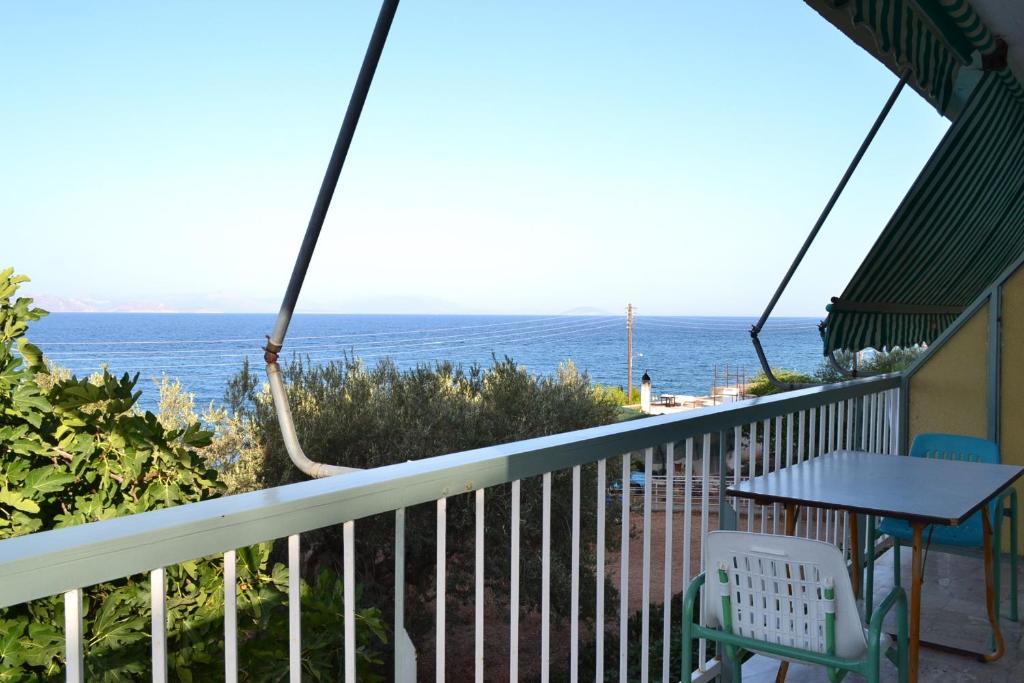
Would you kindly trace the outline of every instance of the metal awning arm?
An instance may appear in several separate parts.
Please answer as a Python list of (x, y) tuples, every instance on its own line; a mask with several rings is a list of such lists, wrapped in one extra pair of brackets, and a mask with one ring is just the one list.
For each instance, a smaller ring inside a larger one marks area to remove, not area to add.
[(761, 316), (750, 332), (751, 338), (763, 370), (769, 381), (776, 387), (787, 390), (797, 388), (807, 384), (788, 383), (782, 382), (776, 378), (765, 356), (759, 337), (761, 331), (824, 223), (834, 207), (864, 155), (905, 85), (911, 73), (908, 68), (902, 75), (857, 151), (828, 201), (777, 288)]
[(327, 168), (272, 332), (268, 337), (264, 355), (271, 392), (286, 450), (297, 467), (311, 477), (323, 477), (353, 471), (353, 468), (341, 467), (314, 462), (306, 456), (299, 442), (288, 402), (287, 393), (278, 359), (313, 254), (322, 228), (378, 64), (400, 0), (384, 0), (375, 25)]

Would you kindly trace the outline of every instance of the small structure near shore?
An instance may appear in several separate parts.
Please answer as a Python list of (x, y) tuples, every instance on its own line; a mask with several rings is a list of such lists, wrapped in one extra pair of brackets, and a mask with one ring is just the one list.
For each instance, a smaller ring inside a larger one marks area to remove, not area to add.
[(747, 386), (745, 373), (738, 370), (731, 374), (727, 365), (724, 374), (727, 380), (726, 384), (718, 385), (719, 373), (716, 365), (710, 394), (703, 396), (664, 393), (653, 395), (652, 380), (646, 370), (642, 378), (640, 410), (644, 413), (650, 415), (670, 414), (747, 399)]

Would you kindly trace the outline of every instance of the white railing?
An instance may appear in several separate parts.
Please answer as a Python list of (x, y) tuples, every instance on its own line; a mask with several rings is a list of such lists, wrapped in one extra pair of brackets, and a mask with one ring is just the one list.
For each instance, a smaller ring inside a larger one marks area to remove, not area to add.
[[(0, 608), (62, 593), (65, 597), (66, 675), (69, 681), (83, 681), (82, 588), (146, 571), (151, 575), (153, 681), (166, 681), (167, 664), (164, 568), (193, 559), (221, 554), (225, 567), (224, 668), (227, 681), (237, 680), (235, 548), (287, 537), (289, 577), (289, 660), (292, 681), (300, 680), (301, 651), (299, 580), (301, 533), (328, 526), (343, 526), (344, 680), (356, 681), (355, 539), (362, 517), (393, 513), (395, 521), (395, 635), (405, 625), (405, 526), (408, 507), (425, 503), (436, 504), (436, 547), (435, 678), (446, 678), (447, 549), (446, 513), (449, 497), (474, 496), (474, 679), (483, 681), (486, 665), (484, 596), (485, 524), (488, 487), (510, 484), (509, 659), (502, 666), (515, 681), (520, 674), (520, 645), (527, 639), (540, 638), (539, 677), (545, 682), (551, 674), (551, 525), (553, 472), (571, 471), (569, 680), (578, 680), (581, 644), (593, 645), (597, 680), (605, 680), (606, 624), (618, 620), (619, 680), (631, 679), (628, 618), (640, 612), (639, 679), (668, 681), (673, 626), (682, 616), (671, 612), (672, 597), (703, 567), (704, 539), (711, 528), (730, 527), (781, 534), (783, 514), (776, 506), (758, 506), (748, 501), (718, 500), (723, 487), (753, 474), (778, 469), (842, 448), (895, 453), (900, 439), (899, 376), (890, 375), (584, 430), (417, 461), (0, 541)], [(522, 524), (541, 524), (540, 633), (525, 633), (520, 622), (522, 553)], [(834, 542), (846, 549), (846, 515), (819, 512), (804, 516), (797, 533)], [(597, 583), (593, 615), (580, 615), (580, 544), (593, 545)], [(652, 591), (662, 593), (661, 671), (650, 671)], [(542, 506), (539, 519), (523, 519), (521, 504), (522, 481), (540, 477)], [(594, 468), (594, 528), (581, 527), (582, 468)], [(609, 509), (619, 515), (618, 568), (608, 566), (611, 549), (605, 543)], [(604, 588), (610, 569), (615, 569), (619, 599), (617, 613), (608, 613)], [(719, 662), (701, 647), (696, 681), (716, 676)], [(638, 466), (644, 472), (643, 486), (623, 485)], [(653, 538), (663, 541), (663, 558), (652, 557)], [(654, 474), (655, 460), (671, 464), (658, 479)], [(639, 577), (640, 599), (637, 607), (631, 577)], [(638, 542), (640, 558), (633, 557), (633, 542)], [(403, 662), (396, 656), (396, 675)]]

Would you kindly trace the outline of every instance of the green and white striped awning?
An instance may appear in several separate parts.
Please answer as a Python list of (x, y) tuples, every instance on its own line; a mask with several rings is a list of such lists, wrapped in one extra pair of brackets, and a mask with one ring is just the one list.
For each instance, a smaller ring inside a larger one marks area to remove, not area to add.
[(1024, 107), (1013, 87), (999, 73), (987, 73), (975, 88), (960, 116), (952, 125), (841, 296), (833, 300), (822, 328), (825, 351), (893, 348), (931, 342), (1005, 269), (1024, 252)]
[[(908, 84), (933, 105), (942, 114), (954, 119), (959, 115), (969, 94), (982, 59), (996, 53), (1000, 46), (967, 0), (804, 0), (813, 8), (855, 42), (898, 75), (909, 72)], [(1024, 97), (1024, 91), (1008, 69), (1004, 69), (999, 76), (1009, 88)]]
[[(954, 47), (920, 9), (914, 0), (805, 0), (809, 4), (843, 32), (896, 73), (901, 74), (908, 69), (912, 72), (908, 83), (944, 114), (949, 107), (958, 67), (969, 62), (970, 48), (962, 38)], [(953, 30), (952, 35), (961, 36), (960, 31)]]

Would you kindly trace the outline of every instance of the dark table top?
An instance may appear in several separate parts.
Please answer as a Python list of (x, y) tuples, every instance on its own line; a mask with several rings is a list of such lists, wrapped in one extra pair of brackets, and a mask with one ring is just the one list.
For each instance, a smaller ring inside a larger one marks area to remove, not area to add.
[(1024, 467), (917, 458), (852, 451), (837, 451), (729, 486), (728, 495), (752, 499), (762, 504), (785, 503), (854, 511), (859, 513), (954, 525), (961, 523), (1024, 474)]

